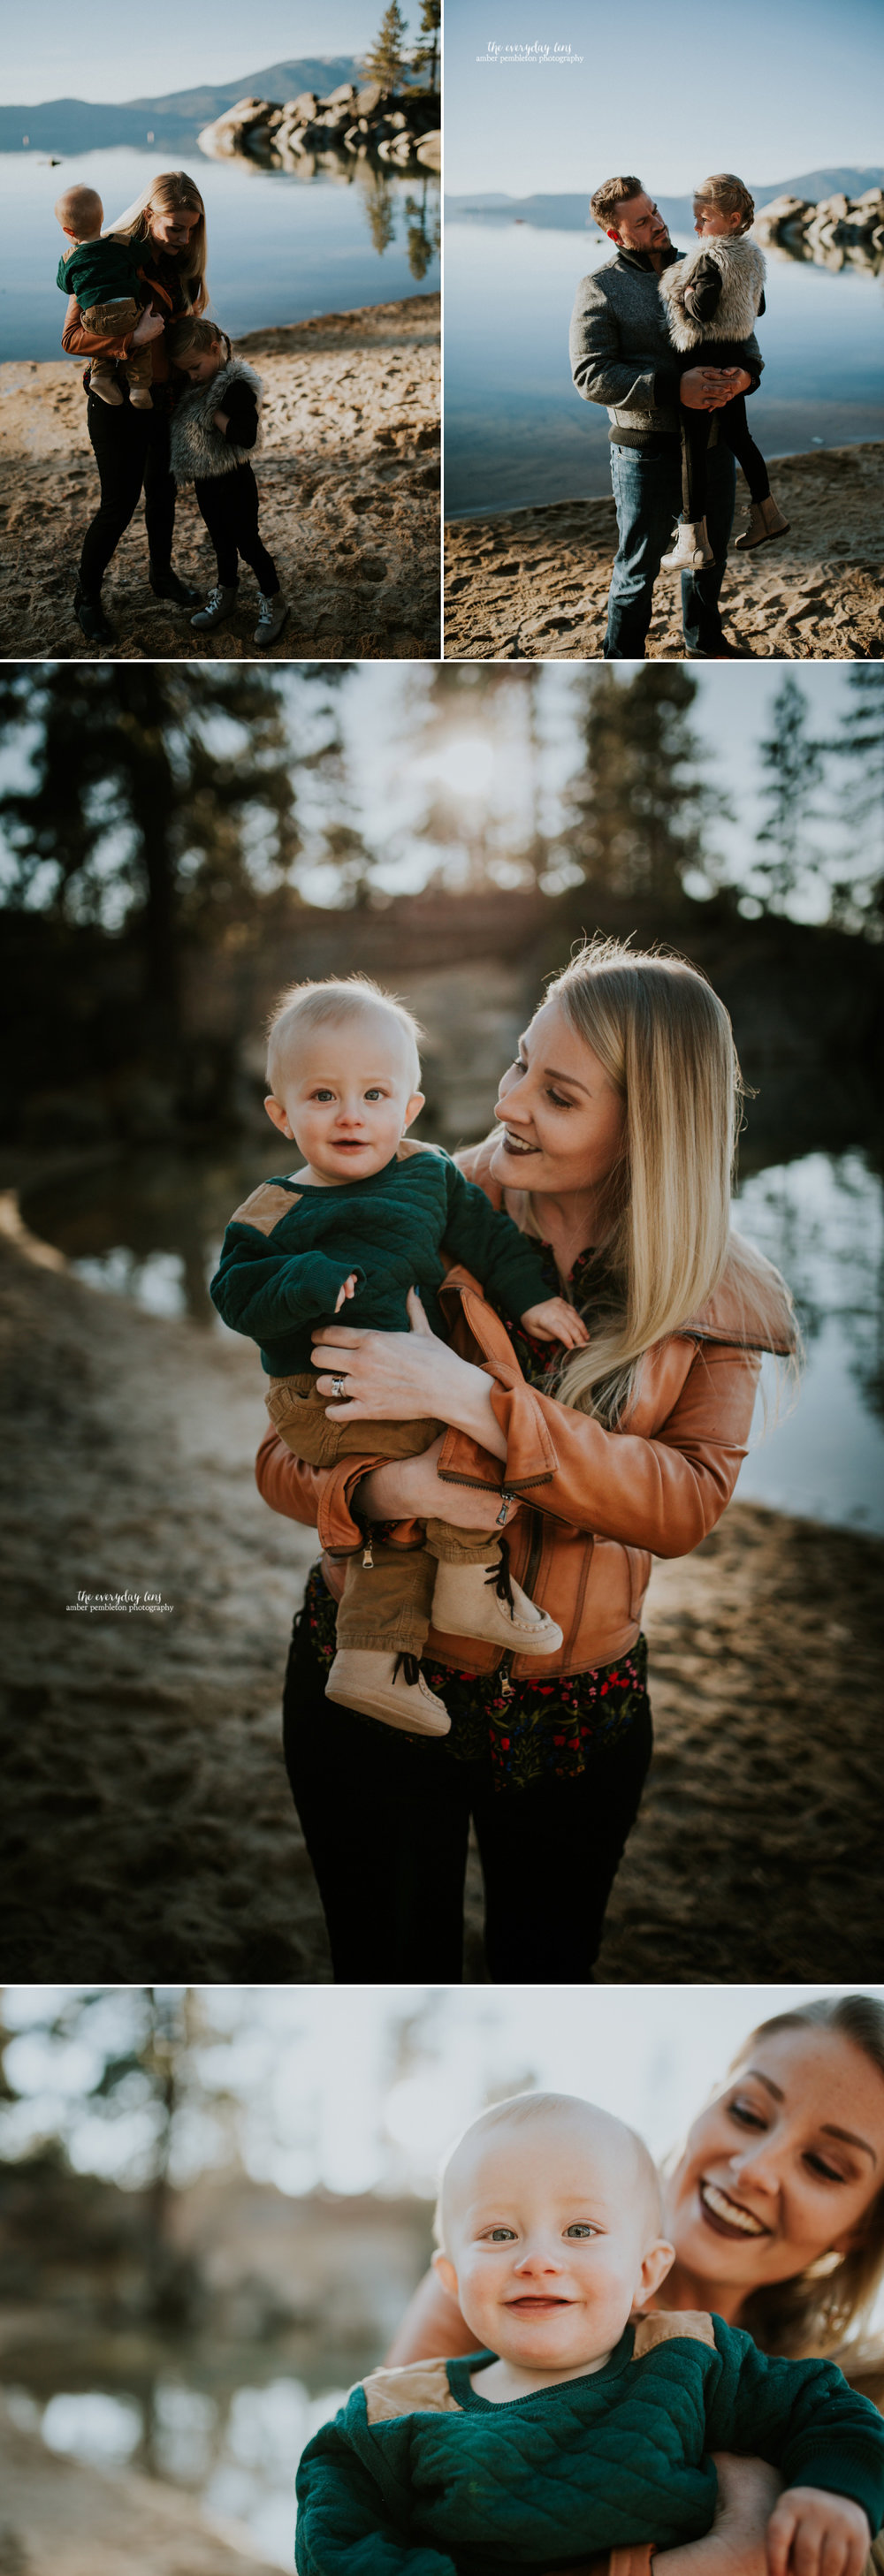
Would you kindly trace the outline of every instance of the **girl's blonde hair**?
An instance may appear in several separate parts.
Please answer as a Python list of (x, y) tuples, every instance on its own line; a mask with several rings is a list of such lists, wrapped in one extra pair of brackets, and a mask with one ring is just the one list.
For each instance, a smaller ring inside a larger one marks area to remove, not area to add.
[(694, 204), (709, 204), (717, 206), (725, 213), (740, 213), (741, 219), (737, 236), (748, 232), (754, 219), (755, 205), (753, 197), (742, 181), (733, 174), (714, 174), (693, 191)]
[(224, 364), (231, 357), (231, 342), (228, 334), (215, 322), (190, 313), (177, 318), (167, 326), (165, 335), (166, 347), (173, 364), (182, 366), (190, 350), (207, 351), (218, 343), (226, 353)]
[(179, 274), (186, 289), (188, 305), (195, 314), (202, 314), (208, 301), (206, 279), (207, 251), (205, 207), (197, 186), (185, 172), (166, 172), (160, 174), (146, 187), (107, 237), (118, 241), (136, 244), (147, 240), (150, 228), (148, 219), (151, 212), (167, 214), (185, 211), (196, 213), (199, 219), (191, 232), (186, 250), (176, 255)]
[[(616, 940), (588, 942), (547, 988), (545, 999), (558, 1002), (575, 1034), (595, 1051), (623, 1104), (622, 1149), (606, 1189), (604, 1241), (588, 1345), (568, 1357), (557, 1376), (558, 1399), (616, 1428), (634, 1403), (643, 1355), (653, 1344), (682, 1327), (710, 1297), (728, 1264), (729, 1285), (737, 1295), (752, 1282), (752, 1311), (757, 1314), (759, 1286), (766, 1291), (778, 1341), (793, 1339), (789, 1294), (777, 1271), (729, 1233), (733, 1165), (744, 1092), (728, 1011), (699, 971), (677, 955), (635, 953)], [(526, 1233), (541, 1233), (529, 1201), (520, 1220)]]
[[(838, 2258), (832, 2269), (812, 2266), (795, 2278), (759, 2287), (746, 2302), (739, 2320), (763, 2351), (775, 2355), (807, 2357), (835, 2353), (847, 2376), (880, 2403), (884, 2400), (884, 2353), (862, 2345), (861, 2335), (884, 2274), (884, 2185), (880, 2186), (863, 2220), (860, 2242)], [(872, 1995), (856, 1994), (809, 2001), (770, 2018), (751, 2033), (734, 2061), (732, 2073), (745, 2064), (756, 2042), (790, 2030), (817, 2029), (843, 2036), (864, 2052), (884, 2079), (884, 2005)]]

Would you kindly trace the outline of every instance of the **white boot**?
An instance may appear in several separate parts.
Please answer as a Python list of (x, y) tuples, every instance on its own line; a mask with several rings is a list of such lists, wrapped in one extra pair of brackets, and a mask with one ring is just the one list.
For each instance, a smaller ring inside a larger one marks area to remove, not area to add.
[(450, 1731), (450, 1717), (443, 1703), (430, 1691), (420, 1671), (419, 1659), (415, 1654), (386, 1652), (354, 1647), (338, 1649), (326, 1684), (326, 1695), (333, 1701), (409, 1733), (442, 1736)]
[(509, 1574), (508, 1563), (499, 1542), (490, 1543), (487, 1563), (438, 1562), (431, 1614), (432, 1626), (437, 1632), (490, 1642), (520, 1653), (541, 1657), (555, 1654), (563, 1644), (562, 1631), (548, 1615), (535, 1605)]
[(288, 617), (288, 604), (280, 593), (269, 597), (259, 593), (259, 617), (252, 641), (264, 650), (277, 639)]
[(773, 497), (770, 493), (763, 501), (751, 503), (748, 523), (736, 540), (735, 551), (745, 551), (787, 532), (790, 524), (780, 511)]
[(190, 619), (191, 627), (198, 631), (210, 631), (227, 620), (237, 600), (238, 594), (237, 585), (227, 586), (216, 585), (207, 598), (205, 607)]
[(678, 522), (675, 545), (672, 551), (661, 558), (661, 568), (673, 571), (695, 572), (713, 563), (715, 559), (709, 543), (705, 517), (694, 523), (683, 519)]

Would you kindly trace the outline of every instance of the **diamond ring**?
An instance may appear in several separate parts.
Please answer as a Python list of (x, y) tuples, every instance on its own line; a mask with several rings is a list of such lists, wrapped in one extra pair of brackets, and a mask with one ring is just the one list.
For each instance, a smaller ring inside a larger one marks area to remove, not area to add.
[(332, 1391), (334, 1399), (339, 1402), (344, 1398), (345, 1378), (340, 1374), (335, 1373), (332, 1378)]

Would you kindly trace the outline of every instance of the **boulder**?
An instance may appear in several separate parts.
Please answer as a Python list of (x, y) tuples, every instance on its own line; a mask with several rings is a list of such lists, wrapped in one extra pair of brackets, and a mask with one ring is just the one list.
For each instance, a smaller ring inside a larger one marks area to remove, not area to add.
[(330, 93), (325, 103), (329, 106), (340, 105), (351, 105), (358, 95), (355, 85), (350, 83), (343, 83)]
[(441, 152), (442, 140), (441, 129), (426, 135), (416, 146), (415, 157), (420, 164), (436, 174), (441, 172)]

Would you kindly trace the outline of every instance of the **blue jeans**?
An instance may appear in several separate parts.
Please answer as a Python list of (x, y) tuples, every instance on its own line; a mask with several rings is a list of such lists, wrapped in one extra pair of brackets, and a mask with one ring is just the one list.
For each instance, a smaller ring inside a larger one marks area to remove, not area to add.
[[(643, 659), (652, 612), (653, 590), (663, 553), (681, 512), (681, 453), (678, 433), (662, 434), (641, 449), (611, 445), (611, 469), (620, 540), (610, 587), (604, 659)], [(683, 631), (688, 655), (714, 657), (723, 636), (718, 601), (735, 507), (736, 468), (733, 455), (722, 442), (709, 449), (707, 461), (707, 529), (716, 561), (701, 573), (681, 575)]]

